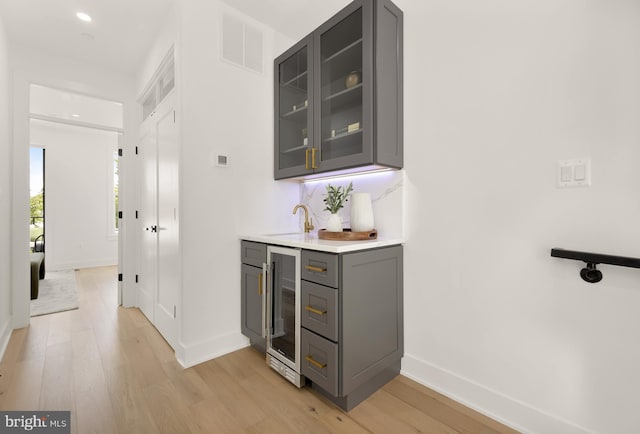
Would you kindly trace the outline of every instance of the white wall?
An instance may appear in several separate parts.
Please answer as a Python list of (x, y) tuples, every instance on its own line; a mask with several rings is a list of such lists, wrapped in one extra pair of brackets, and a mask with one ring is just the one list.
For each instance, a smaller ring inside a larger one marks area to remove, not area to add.
[[(578, 275), (582, 263), (549, 257), (551, 247), (556, 247), (640, 257), (640, 170), (636, 169), (640, 158), (640, 2), (623, 0), (523, 0), (516, 2), (504, 0), (396, 0), (405, 13), (405, 165), (407, 180), (405, 271), (405, 373), (526, 431), (543, 433), (578, 432), (626, 433), (637, 431), (640, 421), (638, 391), (640, 387), (640, 330), (638, 270), (602, 265), (604, 280), (596, 285), (583, 282)], [(556, 160), (587, 156), (593, 158), (593, 184), (591, 188), (563, 190), (555, 188)]]
[[(283, 40), (271, 30), (257, 23), (250, 22), (263, 31), (264, 57), (264, 74), (259, 74), (222, 61), (220, 57), (220, 27), (222, 10), (235, 13), (216, 1), (184, 1), (180, 15), (180, 70), (182, 150), (182, 199), (181, 236), (183, 253), (182, 348), (177, 354), (184, 364), (189, 365), (216, 356), (245, 345), (247, 341), (240, 334), (240, 261), (239, 234), (249, 232), (269, 232), (295, 228), (298, 220), (290, 213), (299, 196), (299, 185), (291, 183), (274, 183), (273, 178), (273, 133), (272, 60), (284, 47), (277, 42)], [(218, 153), (229, 155), (229, 167), (222, 168), (212, 165), (212, 156)]]
[(0, 361), (1, 361), (12, 330), (11, 313), (11, 252), (10, 248), (11, 236), (11, 172), (11, 121), (10, 74), (8, 64), (8, 49), (3, 20), (0, 17)]
[[(100, 67), (53, 55), (25, 46), (11, 44), (10, 63), (13, 74), (13, 159), (12, 234), (12, 248), (13, 324), (14, 328), (27, 326), (29, 319), (29, 265), (28, 250), (23, 247), (29, 243), (29, 229), (28, 225), (29, 211), (29, 159), (28, 155), (29, 143), (29, 84), (34, 83), (124, 103), (124, 132), (123, 146), (127, 157), (133, 155), (134, 139), (137, 135), (137, 128), (142, 114), (135, 100), (135, 79)], [(121, 160), (121, 176), (120, 203), (127, 207), (129, 201), (127, 186), (128, 181), (125, 168), (129, 162), (126, 158)], [(125, 285), (134, 282), (134, 272), (125, 267)], [(128, 232), (126, 220), (120, 228), (120, 232)], [(124, 257), (122, 263), (134, 265), (132, 259)], [(125, 304), (127, 304), (127, 291), (124, 292)]]
[(112, 213), (115, 213), (113, 205), (113, 154), (118, 148), (118, 133), (72, 126), (36, 120), (32, 120), (30, 131), (31, 146), (44, 147), (46, 151), (45, 172), (45, 200), (46, 267), (49, 271), (112, 265), (116, 265), (118, 261), (117, 239), (114, 235)]

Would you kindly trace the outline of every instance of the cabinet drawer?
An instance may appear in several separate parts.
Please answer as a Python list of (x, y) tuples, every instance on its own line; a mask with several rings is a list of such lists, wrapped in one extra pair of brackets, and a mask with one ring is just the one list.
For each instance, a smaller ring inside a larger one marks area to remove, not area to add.
[(306, 281), (302, 281), (301, 316), (301, 325), (306, 328), (333, 341), (337, 341), (338, 321), (337, 307), (338, 297), (338, 290)]
[(338, 392), (338, 345), (311, 332), (302, 328), (301, 345), (301, 373), (306, 377), (332, 395), (337, 396)]
[(333, 254), (307, 250), (303, 250), (301, 255), (302, 267), (301, 278), (305, 280), (337, 288), (338, 278), (338, 255)]
[(267, 252), (267, 248), (265, 244), (247, 241), (241, 241), (241, 262), (247, 264), (252, 265), (257, 267), (261, 267), (266, 262)]

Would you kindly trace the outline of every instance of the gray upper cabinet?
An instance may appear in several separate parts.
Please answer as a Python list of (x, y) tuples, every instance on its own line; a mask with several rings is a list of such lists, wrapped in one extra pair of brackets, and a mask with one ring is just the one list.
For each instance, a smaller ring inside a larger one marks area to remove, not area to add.
[(376, 166), (401, 168), (403, 164), (402, 44), (403, 22), (402, 11), (388, 0), (356, 0), (276, 59), (274, 63), (275, 91), (275, 179), (297, 178), (319, 173)]

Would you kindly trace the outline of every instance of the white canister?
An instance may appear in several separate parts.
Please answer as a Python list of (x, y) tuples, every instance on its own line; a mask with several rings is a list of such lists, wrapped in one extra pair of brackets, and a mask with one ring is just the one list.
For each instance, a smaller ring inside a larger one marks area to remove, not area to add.
[(352, 232), (364, 232), (374, 229), (374, 220), (370, 193), (352, 193), (350, 198), (351, 204), (350, 218), (351, 220), (351, 228)]

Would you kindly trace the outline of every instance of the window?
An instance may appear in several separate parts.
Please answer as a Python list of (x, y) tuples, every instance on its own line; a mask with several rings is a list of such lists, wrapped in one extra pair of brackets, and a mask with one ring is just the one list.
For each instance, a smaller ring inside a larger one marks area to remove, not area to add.
[[(107, 154), (107, 189), (108, 187), (107, 195), (109, 218), (109, 228), (108, 235), (112, 238), (117, 237), (119, 229), (120, 219), (118, 218), (119, 206), (119, 158), (117, 146), (109, 146)], [(120, 135), (118, 135), (118, 144), (120, 141)]]
[(113, 153), (113, 169), (112, 173), (113, 179), (113, 190), (112, 188), (113, 195), (112, 199), (114, 204), (115, 230), (117, 233), (119, 224), (118, 213), (119, 208), (118, 204), (119, 192), (119, 175), (118, 171), (119, 165), (118, 153), (117, 151)]

